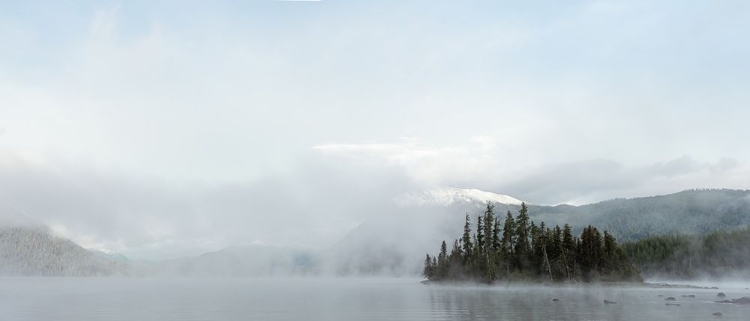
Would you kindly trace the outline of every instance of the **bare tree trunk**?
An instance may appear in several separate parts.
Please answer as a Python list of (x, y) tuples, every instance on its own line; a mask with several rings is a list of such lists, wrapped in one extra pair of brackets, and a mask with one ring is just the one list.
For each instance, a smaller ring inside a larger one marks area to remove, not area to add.
[(543, 252), (545, 260), (549, 274), (549, 278), (552, 283), (553, 281), (552, 273), (551, 270), (551, 266), (548, 257), (546, 249), (546, 246), (543, 246)]

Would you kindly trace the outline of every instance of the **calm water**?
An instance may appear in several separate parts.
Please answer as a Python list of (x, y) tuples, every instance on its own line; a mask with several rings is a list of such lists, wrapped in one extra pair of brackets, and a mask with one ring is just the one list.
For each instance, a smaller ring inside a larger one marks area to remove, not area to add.
[[(482, 287), (426, 286), (413, 279), (182, 279), (124, 278), (0, 278), (0, 320), (279, 320), (574, 320), (750, 320), (750, 307), (714, 303), (718, 291), (726, 292), (728, 298), (750, 296), (750, 291), (741, 286), (735, 288), (723, 287), (719, 290), (592, 287)], [(664, 298), (657, 295), (673, 296), (681, 306), (666, 306)], [(616, 305), (603, 305), (603, 299), (617, 301)], [(720, 319), (711, 315), (715, 312), (724, 313)], [(692, 293), (696, 298), (681, 298)]]

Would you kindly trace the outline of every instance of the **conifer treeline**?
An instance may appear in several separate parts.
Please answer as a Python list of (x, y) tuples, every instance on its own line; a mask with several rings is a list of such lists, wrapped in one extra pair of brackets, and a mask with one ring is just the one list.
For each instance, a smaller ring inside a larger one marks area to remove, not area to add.
[(449, 253), (447, 244), (443, 240), (438, 256), (427, 255), (424, 264), (424, 276), (431, 281), (479, 281), (491, 283), (498, 280), (541, 280), (557, 282), (568, 281), (627, 281), (640, 280), (640, 276), (616, 242), (613, 236), (605, 231), (603, 235), (594, 227), (589, 226), (584, 229), (580, 237), (572, 236), (571, 226), (548, 228), (543, 222), (537, 225), (529, 219), (527, 206), (523, 202), (516, 218), (508, 211), (504, 220), (495, 216), (494, 205), (488, 202), (485, 213), (477, 217), (476, 232), (473, 233), (469, 216), (467, 213), (462, 237), (454, 241), (452, 248)]

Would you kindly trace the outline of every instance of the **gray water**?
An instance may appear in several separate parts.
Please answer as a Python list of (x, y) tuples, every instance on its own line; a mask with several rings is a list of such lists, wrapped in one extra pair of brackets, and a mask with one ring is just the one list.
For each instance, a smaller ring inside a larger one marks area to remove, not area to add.
[[(750, 295), (750, 291), (740, 287), (717, 290), (631, 287), (614, 287), (474, 286), (470, 287), (422, 285), (416, 279), (390, 279), (386, 278), (354, 279), (297, 278), (285, 279), (227, 279), (89, 278), (0, 278), (0, 320), (326, 320), (588, 320), (750, 320), (750, 307), (715, 303), (717, 292), (724, 291), (729, 299)], [(664, 297), (673, 296), (681, 306), (667, 306)], [(603, 299), (617, 301), (612, 305), (603, 305)], [(722, 318), (713, 317), (713, 312), (722, 312)], [(691, 294), (697, 298), (682, 298)]]

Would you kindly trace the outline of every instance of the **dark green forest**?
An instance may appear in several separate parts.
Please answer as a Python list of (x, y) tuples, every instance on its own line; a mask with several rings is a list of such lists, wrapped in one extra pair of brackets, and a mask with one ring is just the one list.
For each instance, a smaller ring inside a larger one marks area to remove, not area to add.
[(584, 282), (599, 281), (641, 281), (641, 277), (613, 236), (606, 231), (602, 234), (593, 226), (586, 226), (579, 237), (574, 236), (569, 224), (548, 228), (543, 221), (538, 225), (529, 219), (527, 205), (522, 204), (517, 217), (508, 211), (504, 219), (495, 216), (494, 205), (488, 203), (484, 214), (477, 217), (474, 233), (468, 213), (466, 216), (463, 235), (454, 241), (450, 252), (444, 240), (441, 245), (439, 254), (435, 256), (426, 255), (423, 274), (429, 281), (476, 281), (490, 283), (503, 280), (512, 281)]
[(632, 242), (624, 243), (622, 247), (626, 254), (645, 276), (650, 277), (674, 279), (692, 279), (700, 277), (748, 277), (750, 264), (750, 226), (742, 229), (727, 231), (718, 231), (703, 235), (672, 235), (652, 237)]

